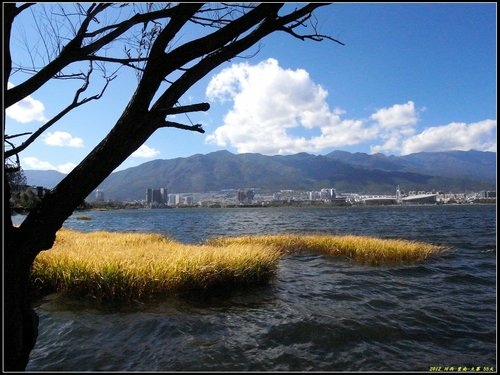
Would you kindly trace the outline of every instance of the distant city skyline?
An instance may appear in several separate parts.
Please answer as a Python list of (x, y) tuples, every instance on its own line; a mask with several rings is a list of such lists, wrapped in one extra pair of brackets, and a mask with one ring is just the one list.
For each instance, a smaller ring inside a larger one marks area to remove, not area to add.
[[(336, 206), (355, 205), (389, 205), (420, 204), (440, 204), (473, 202), (480, 203), (496, 203), (496, 191), (481, 191), (469, 193), (455, 193), (440, 191), (404, 191), (397, 185), (394, 194), (374, 194), (366, 193), (362, 194), (346, 192), (337, 193), (335, 188), (323, 188), (319, 190), (284, 189), (277, 191), (263, 191), (244, 188), (227, 191), (217, 191), (201, 193), (192, 192), (174, 193), (167, 193), (165, 188), (165, 197), (158, 189), (146, 188), (146, 199), (142, 200), (114, 201), (108, 201), (113, 204), (119, 203), (133, 205), (128, 207), (167, 208), (185, 206), (212, 207), (257, 206), (271, 206), (291, 204), (310, 205), (324, 204)], [(96, 199), (93, 203), (102, 204), (107, 203)]]
[[(212, 71), (186, 94), (183, 104), (207, 101), (212, 106), (208, 112), (178, 116), (175, 121), (201, 123), (206, 131), (205, 135), (173, 129), (160, 129), (116, 170), (122, 170), (155, 159), (170, 159), (225, 149), (234, 153), (254, 152), (270, 155), (299, 153), (325, 154), (334, 150), (401, 155), (422, 151), (475, 150), (496, 152), (496, 3), (336, 3), (319, 9), (317, 16), (320, 31), (346, 43), (300, 41), (284, 33), (272, 35), (255, 48)], [(22, 169), (51, 169), (66, 173), (72, 170), (111, 129), (132, 94), (136, 80), (134, 73), (121, 69), (102, 99), (77, 109), (51, 128), (20, 155)], [(73, 97), (75, 86), (63, 81), (54, 81), (7, 110), (6, 133), (13, 134), (35, 130), (52, 117)], [(40, 35), (28, 10), (13, 25), (12, 59), (28, 59), (26, 40), (41, 48)], [(26, 77), (19, 72), (9, 78), (9, 86), (20, 84)], [(182, 37), (189, 38), (189, 29)]]

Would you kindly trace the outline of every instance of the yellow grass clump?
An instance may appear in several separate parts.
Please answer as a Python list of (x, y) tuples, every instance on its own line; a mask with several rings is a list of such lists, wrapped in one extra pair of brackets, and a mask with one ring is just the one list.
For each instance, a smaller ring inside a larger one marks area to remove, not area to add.
[(279, 254), (262, 246), (249, 244), (243, 246), (229, 245), (222, 248), (206, 245), (185, 245), (156, 234), (118, 233), (102, 232), (82, 233), (62, 228), (57, 234), (54, 246), (48, 251), (41, 252), (37, 257), (32, 268), (32, 278), (35, 288), (41, 290), (62, 291), (75, 295), (86, 295), (98, 299), (140, 299), (145, 297), (170, 294), (181, 291), (205, 289), (216, 286), (225, 287), (261, 283), (269, 280), (276, 270)]
[(91, 220), (93, 219), (89, 216), (85, 215), (79, 215), (81, 216), (77, 216), (76, 219), (79, 220)]
[(246, 236), (238, 237), (219, 238), (208, 241), (211, 245), (218, 246), (257, 244), (274, 249), (284, 254), (318, 253), (328, 255), (348, 257), (362, 264), (374, 265), (419, 262), (424, 261), (429, 255), (442, 251), (443, 247), (426, 243), (397, 239), (383, 239), (365, 236), (343, 235), (298, 235), (287, 234), (283, 235)]
[(243, 285), (259, 284), (269, 281), (275, 273), (279, 259), (283, 255), (290, 254), (313, 253), (347, 257), (364, 264), (374, 265), (419, 262), (425, 260), (429, 255), (441, 251), (442, 247), (426, 243), (348, 235), (275, 235), (217, 238), (200, 245), (182, 244), (157, 234), (97, 232), (84, 233), (62, 228), (56, 235), (56, 240), (52, 249), (40, 253), (36, 258), (32, 268), (32, 280), (36, 291), (62, 291), (73, 295), (90, 296), (99, 300), (108, 299), (131, 300), (195, 290), (206, 290), (216, 287), (233, 288)]

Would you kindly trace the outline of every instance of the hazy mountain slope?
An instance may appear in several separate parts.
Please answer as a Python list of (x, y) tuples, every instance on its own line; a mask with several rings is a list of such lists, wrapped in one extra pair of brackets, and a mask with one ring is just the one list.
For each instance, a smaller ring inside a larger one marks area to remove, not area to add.
[(350, 153), (342, 151), (335, 151), (325, 156), (332, 159), (371, 169), (378, 169), (392, 171), (406, 171), (447, 177), (466, 178), (477, 178), (492, 181), (496, 181), (496, 153), (471, 150), (471, 151), (429, 152), (422, 152), (398, 157), (381, 154)]
[[(413, 154), (399, 157), (380, 154), (351, 153), (338, 151), (322, 156), (318, 156), (305, 153), (282, 156), (267, 156), (259, 154), (233, 154), (227, 151), (219, 151), (204, 155), (198, 154), (189, 157), (164, 160), (154, 160), (141, 165), (111, 174), (98, 188), (104, 191), (105, 199), (128, 200), (137, 200), (144, 199), (147, 188), (166, 187), (170, 193), (195, 192), (204, 192), (230, 189), (257, 188), (274, 191), (282, 189), (311, 190), (334, 186), (340, 192), (350, 192), (384, 194), (393, 194), (396, 186), (400, 185), (403, 190), (439, 190), (460, 192), (467, 191), (496, 190), (496, 153), (472, 151), (464, 152), (460, 151)], [(54, 171), (25, 171), (29, 184), (51, 187), (65, 175)]]
[(52, 188), (58, 184), (66, 175), (57, 171), (53, 170), (24, 170), (24, 172), (28, 185), (38, 186), (42, 186), (46, 188)]
[[(492, 166), (490, 153), (483, 153), (483, 158), (474, 151), (470, 162), (461, 153), (458, 160), (453, 153), (449, 156), (442, 153), (432, 153), (428, 155), (419, 155), (415, 158), (345, 153), (343, 160), (337, 155), (316, 156), (304, 153), (284, 156), (266, 156), (259, 154), (233, 154), (226, 151), (221, 151), (203, 155), (194, 155), (190, 157), (165, 160), (155, 160), (134, 168), (115, 173), (103, 182), (100, 187), (109, 199), (143, 199), (147, 187), (166, 187), (171, 193), (186, 192), (204, 192), (225, 189), (259, 188), (268, 190), (295, 189), (311, 190), (326, 187), (335, 187), (338, 191), (349, 192), (380, 193), (393, 193), (397, 184), (408, 190), (426, 190), (439, 189), (451, 191), (494, 189), (496, 178), (496, 162)], [(453, 160), (460, 165), (453, 168), (442, 163), (452, 163)], [(479, 173), (476, 168), (482, 169)]]

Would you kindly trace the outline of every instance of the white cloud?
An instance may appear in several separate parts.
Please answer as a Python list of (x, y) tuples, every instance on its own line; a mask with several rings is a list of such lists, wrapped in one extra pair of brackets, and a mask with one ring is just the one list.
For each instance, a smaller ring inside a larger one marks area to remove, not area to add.
[[(29, 96), (18, 102), (14, 104), (6, 109), (6, 116), (18, 122), (23, 123), (28, 123), (33, 121), (44, 122), (48, 120), (44, 113), (45, 108), (43, 103)], [(8, 82), (8, 89), (9, 89), (15, 86), (12, 83)]]
[(373, 145), (369, 148), (372, 153), (385, 152), (399, 152), (403, 139), (415, 134), (415, 127), (418, 121), (418, 113), (413, 102), (409, 101), (404, 104), (396, 104), (390, 107), (380, 109), (371, 115), (370, 119), (374, 120), (377, 128), (377, 138), (384, 143), (377, 145)]
[(132, 157), (145, 158), (150, 158), (156, 155), (160, 154), (161, 153), (157, 150), (153, 148), (151, 148), (144, 144), (145, 145), (140, 146), (135, 152), (131, 154)]
[[(268, 59), (256, 65), (250, 65), (246, 63), (234, 64), (213, 77), (205, 91), (209, 99), (223, 101), (232, 100), (233, 106), (224, 118), (224, 123), (207, 136), (206, 141), (221, 146), (233, 146), (240, 152), (256, 152), (266, 154), (287, 154), (305, 151), (310, 152), (317, 152), (330, 147), (337, 147), (356, 144), (370, 139), (375, 136), (374, 129), (367, 128), (362, 120), (343, 120), (340, 116), (345, 113), (340, 109), (330, 110), (326, 99), (328, 94), (326, 90), (312, 81), (308, 73), (304, 69), (291, 70), (280, 67), (276, 59)], [(292, 132), (301, 134), (294, 136)]]
[(396, 129), (399, 131), (404, 131), (408, 128), (410, 128), (416, 124), (418, 120), (418, 115), (413, 102), (409, 101), (405, 104), (396, 104), (391, 107), (387, 108), (383, 108), (371, 115), (371, 119), (377, 121), (379, 125), (383, 128), (388, 129)]
[(370, 152), (373, 153), (390, 153), (392, 152), (399, 153), (400, 147), (401, 147), (402, 137), (396, 134), (391, 134), (393, 135), (387, 135), (384, 137), (380, 137), (385, 139), (384, 143), (381, 145), (374, 145), (370, 146)]
[(45, 136), (44, 141), (47, 145), (56, 146), (61, 146), (74, 147), (79, 148), (84, 146), (83, 140), (77, 137), (73, 137), (70, 133), (61, 131), (57, 131), (53, 133), (50, 132)]
[(43, 170), (55, 170), (66, 174), (72, 171), (77, 165), (73, 163), (67, 163), (58, 165), (54, 165), (49, 162), (41, 160), (35, 157), (23, 157), (22, 160), (23, 169), (28, 170), (26, 169)]
[(417, 109), (413, 101), (395, 104), (379, 109), (364, 119), (346, 119), (346, 112), (338, 108), (330, 109), (327, 100), (328, 92), (310, 78), (308, 72), (302, 69), (293, 70), (280, 67), (276, 59), (269, 59), (254, 65), (246, 63), (235, 64), (223, 70), (212, 78), (207, 87), (206, 94), (211, 101), (230, 102), (231, 107), (225, 115), (222, 124), (206, 137), (206, 142), (225, 147), (234, 147), (239, 153), (254, 152), (271, 155), (304, 152), (315, 153), (330, 149), (363, 144), (370, 147), (371, 153), (380, 152), (399, 154), (405, 154), (422, 151), (468, 150), (473, 149), (496, 152), (496, 120), (486, 120), (471, 124), (457, 123), (429, 128), (418, 135), (419, 114), (427, 110), (424, 106)]
[(401, 155), (425, 151), (470, 150), (492, 151), (496, 153), (496, 120), (487, 119), (482, 121), (468, 124), (454, 122), (447, 125), (431, 127), (416, 135), (403, 141), (401, 148)]
[(76, 164), (69, 162), (68, 163), (62, 164), (57, 166), (57, 170), (62, 173), (68, 174), (69, 173), (76, 167)]

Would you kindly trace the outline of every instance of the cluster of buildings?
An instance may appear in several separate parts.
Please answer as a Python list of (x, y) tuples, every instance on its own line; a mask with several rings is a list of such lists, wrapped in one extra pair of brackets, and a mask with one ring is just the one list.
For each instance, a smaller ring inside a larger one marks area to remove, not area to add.
[(490, 191), (468, 194), (460, 194), (437, 192), (411, 191), (407, 194), (402, 192), (398, 185), (394, 195), (366, 195), (354, 193), (337, 193), (336, 188), (326, 188), (316, 191), (282, 190), (275, 192), (264, 192), (259, 189), (229, 189), (207, 193), (194, 193), (168, 194), (167, 188), (146, 189), (145, 207), (154, 208), (197, 206), (206, 207), (264, 206), (295, 205), (317, 205), (324, 204), (340, 206), (361, 205), (445, 204), (454, 203), (469, 203), (473, 202), (490, 203), (496, 203), (496, 192)]
[(168, 193), (167, 188), (160, 188), (154, 189), (149, 187), (146, 191), (146, 205), (151, 208), (167, 206), (169, 201), (168, 198)]
[(145, 206), (149, 208), (161, 208), (179, 206), (227, 207), (230, 206), (261, 206), (269, 205), (273, 203), (287, 203), (296, 202), (319, 201), (332, 202), (336, 200), (336, 193), (334, 188), (324, 189), (320, 191), (300, 192), (292, 190), (283, 190), (269, 194), (258, 193), (254, 192), (261, 189), (227, 189), (216, 192), (204, 193), (192, 193), (168, 194), (167, 188), (147, 188), (146, 193)]
[(149, 188), (146, 190), (146, 194), (145, 205), (149, 208), (167, 208), (175, 206), (190, 206), (194, 205), (194, 198), (192, 195), (178, 194), (168, 194), (167, 188)]
[(291, 190), (282, 191), (273, 195), (273, 199), (283, 199), (295, 201), (307, 201), (311, 203), (320, 202), (329, 203), (335, 205), (393, 205), (416, 204), (434, 204), (489, 203), (496, 203), (496, 191), (485, 191), (470, 193), (453, 193), (417, 191), (411, 191), (404, 194), (397, 185), (395, 195), (383, 195), (348, 193), (342, 193), (338, 194), (334, 189), (322, 189), (321, 191), (303, 192), (295, 192)]
[[(412, 191), (406, 193), (402, 192), (398, 185), (394, 195), (381, 195), (350, 193), (338, 193), (335, 188), (325, 188), (315, 191), (309, 191), (285, 189), (274, 192), (266, 192), (258, 188), (240, 189), (227, 189), (215, 192), (201, 193), (187, 193), (169, 194), (166, 187), (146, 189), (145, 200), (130, 202), (121, 202), (132, 207), (162, 208), (183, 207), (230, 207), (253, 206), (318, 205), (348, 206), (359, 205), (393, 205), (416, 204), (452, 204), (475, 203), (496, 203), (496, 191), (483, 191), (471, 193), (455, 193)], [(27, 186), (21, 186), (21, 190), (29, 191), (33, 197), (41, 199), (49, 190), (40, 186)], [(106, 202), (104, 191), (97, 189), (95, 193), (95, 203), (109, 205), (111, 201)]]
[(272, 194), (273, 201), (288, 201), (292, 200), (301, 201), (332, 201), (336, 200), (337, 196), (336, 190), (333, 188), (324, 188), (319, 191), (303, 191), (285, 190), (281, 190)]

